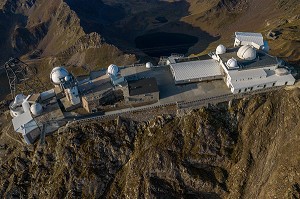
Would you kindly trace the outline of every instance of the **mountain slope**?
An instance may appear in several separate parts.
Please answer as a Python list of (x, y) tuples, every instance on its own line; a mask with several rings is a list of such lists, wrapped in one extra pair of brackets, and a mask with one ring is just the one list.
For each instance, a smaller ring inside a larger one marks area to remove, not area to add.
[[(0, 35), (4, 41), (7, 41), (5, 45), (0, 45), (0, 50), (4, 52), (1, 59), (1, 63), (5, 62), (10, 56), (13, 56), (30, 55), (29, 58), (41, 58), (31, 61), (46, 68), (48, 73), (50, 68), (57, 65), (64, 64), (68, 65), (69, 59), (77, 53), (81, 54), (80, 59), (72, 59), (70, 63), (80, 63), (80, 67), (86, 64), (91, 64), (91, 69), (96, 69), (96, 65), (113, 62), (116, 57), (112, 56), (102, 56), (102, 60), (90, 60), (88, 49), (94, 49), (95, 53), (101, 51), (103, 44), (105, 50), (112, 51), (116, 51), (118, 55), (118, 59), (117, 64), (127, 64), (135, 61), (135, 57), (131, 55), (125, 55), (112, 45), (105, 45), (104, 41), (98, 33), (92, 33), (86, 34), (82, 27), (81, 21), (75, 12), (71, 10), (68, 4), (61, 0), (48, 1), (44, 0), (36, 1), (22, 1), (8, 0), (0, 5), (4, 6), (0, 12), (2, 17), (0, 19), (0, 26), (6, 27)], [(86, 71), (76, 69), (75, 74), (77, 70), (82, 73), (86, 73)], [(28, 56), (23, 58), (28, 60)], [(8, 24), (9, 20), (13, 22)]]
[(104, 122), (94, 121), (83, 124), (78, 123), (59, 130), (59, 132), (47, 137), (45, 146), (38, 145), (32, 146), (23, 146), (19, 144), (20, 137), (13, 133), (1, 132), (1, 141), (8, 135), (17, 140), (10, 139), (10, 143), (1, 143), (0, 186), (0, 197), (24, 197), (61, 198), (67, 197), (104, 198), (126, 197), (133, 198), (145, 197), (154, 198), (284, 198), (299, 197), (300, 170), (299, 141), (300, 133), (299, 129), (300, 89), (296, 88), (288, 91), (283, 90), (246, 99), (236, 101), (229, 110), (225, 104), (205, 109), (196, 110), (185, 116), (163, 116), (144, 122), (137, 122), (125, 120), (110, 121)]

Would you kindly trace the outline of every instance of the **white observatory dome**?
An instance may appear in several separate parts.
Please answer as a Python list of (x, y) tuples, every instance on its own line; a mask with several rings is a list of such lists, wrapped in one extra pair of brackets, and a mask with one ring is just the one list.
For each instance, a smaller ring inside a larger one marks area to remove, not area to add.
[(256, 57), (256, 50), (249, 45), (244, 45), (246, 46), (241, 46), (238, 51), (237, 54), (237, 55), (240, 59), (249, 60), (254, 60)]
[(19, 94), (15, 96), (14, 103), (18, 105), (22, 104), (25, 98), (26, 98), (23, 94)]
[(55, 67), (50, 74), (50, 78), (53, 83), (56, 84), (60, 84), (62, 83), (61, 80), (62, 79), (69, 75), (69, 73), (65, 68), (61, 67)]
[(221, 44), (217, 46), (216, 50), (216, 54), (224, 54), (226, 51), (226, 47), (223, 45)]
[(30, 109), (31, 113), (35, 116), (37, 116), (41, 114), (43, 110), (42, 105), (38, 103), (35, 103), (31, 105)]
[(152, 68), (153, 66), (154, 65), (150, 62), (147, 62), (146, 64), (146, 68)]
[(67, 76), (65, 76), (64, 80), (67, 82), (71, 80), (71, 78), (68, 74)]
[(232, 58), (228, 60), (227, 63), (226, 63), (229, 68), (234, 68), (238, 67), (237, 60), (234, 58)]
[(113, 64), (112, 64), (108, 67), (107, 72), (107, 74), (111, 76), (117, 76), (117, 75), (119, 71), (119, 70), (118, 66), (117, 66)]

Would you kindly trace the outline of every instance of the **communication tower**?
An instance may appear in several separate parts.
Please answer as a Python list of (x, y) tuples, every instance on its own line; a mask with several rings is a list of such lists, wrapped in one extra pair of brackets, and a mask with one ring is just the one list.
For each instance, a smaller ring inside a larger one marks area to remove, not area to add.
[(37, 72), (36, 69), (28, 65), (20, 60), (16, 58), (11, 58), (5, 63), (4, 67), (9, 81), (12, 98), (15, 98), (16, 94), (22, 93), (26, 95), (34, 93), (37, 93), (42, 90), (45, 90), (45, 87), (37, 76)]

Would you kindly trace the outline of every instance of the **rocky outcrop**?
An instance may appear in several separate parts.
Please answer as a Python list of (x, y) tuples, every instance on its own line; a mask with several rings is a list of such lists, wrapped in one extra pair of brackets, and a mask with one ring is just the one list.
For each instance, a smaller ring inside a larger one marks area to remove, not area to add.
[(300, 90), (296, 88), (287, 91), (283, 90), (268, 94), (255, 96), (250, 99), (235, 101), (229, 110), (225, 104), (193, 111), (183, 116), (159, 116), (146, 122), (136, 122), (119, 119), (115, 121), (100, 122), (96, 121), (83, 124), (79, 123), (67, 127), (52, 136), (47, 137), (45, 146), (37, 145), (33, 147), (15, 147), (10, 144), (3, 145), (0, 150), (6, 154), (0, 166), (0, 197), (26, 197), (61, 198), (67, 197), (102, 198), (231, 198), (292, 198), (298, 196), (300, 179), (299, 128)]

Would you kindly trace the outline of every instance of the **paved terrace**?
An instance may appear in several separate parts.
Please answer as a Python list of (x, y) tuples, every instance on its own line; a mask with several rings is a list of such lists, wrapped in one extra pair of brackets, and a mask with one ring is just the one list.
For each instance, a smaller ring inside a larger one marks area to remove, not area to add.
[(283, 88), (281, 87), (276, 87), (268, 88), (250, 92), (238, 94), (232, 94), (225, 84), (222, 80), (217, 80), (210, 82), (203, 82), (179, 86), (175, 86), (172, 75), (167, 67), (163, 67), (150, 69), (147, 69), (143, 67), (132, 67), (128, 68), (125, 68), (121, 71), (122, 75), (129, 75), (132, 79), (137, 78), (146, 78), (153, 77), (157, 78), (157, 80), (160, 92), (160, 101), (154, 104), (139, 107), (135, 107), (118, 110), (107, 112), (104, 115), (100, 113), (96, 113), (91, 115), (80, 116), (74, 118), (74, 122), (79, 121), (88, 121), (96, 119), (112, 119), (120, 116), (138, 112), (144, 112), (151, 109), (169, 107), (175, 107), (180, 110), (187, 110), (199, 108), (203, 106), (207, 106), (209, 104), (215, 104), (241, 98), (250, 96), (254, 94), (262, 93)]
[(160, 93), (160, 101), (157, 103), (160, 105), (177, 102), (190, 101), (202, 98), (211, 97), (227, 94), (231, 93), (229, 87), (228, 89), (226, 85), (223, 80), (218, 80), (207, 82), (203, 82), (190, 84), (180, 85), (175, 85), (173, 77), (170, 71), (169, 67), (165, 66), (161, 67), (155, 67), (150, 69), (140, 66), (136, 67), (128, 67), (121, 69), (121, 75), (128, 79), (135, 79), (155, 77), (157, 81)]

